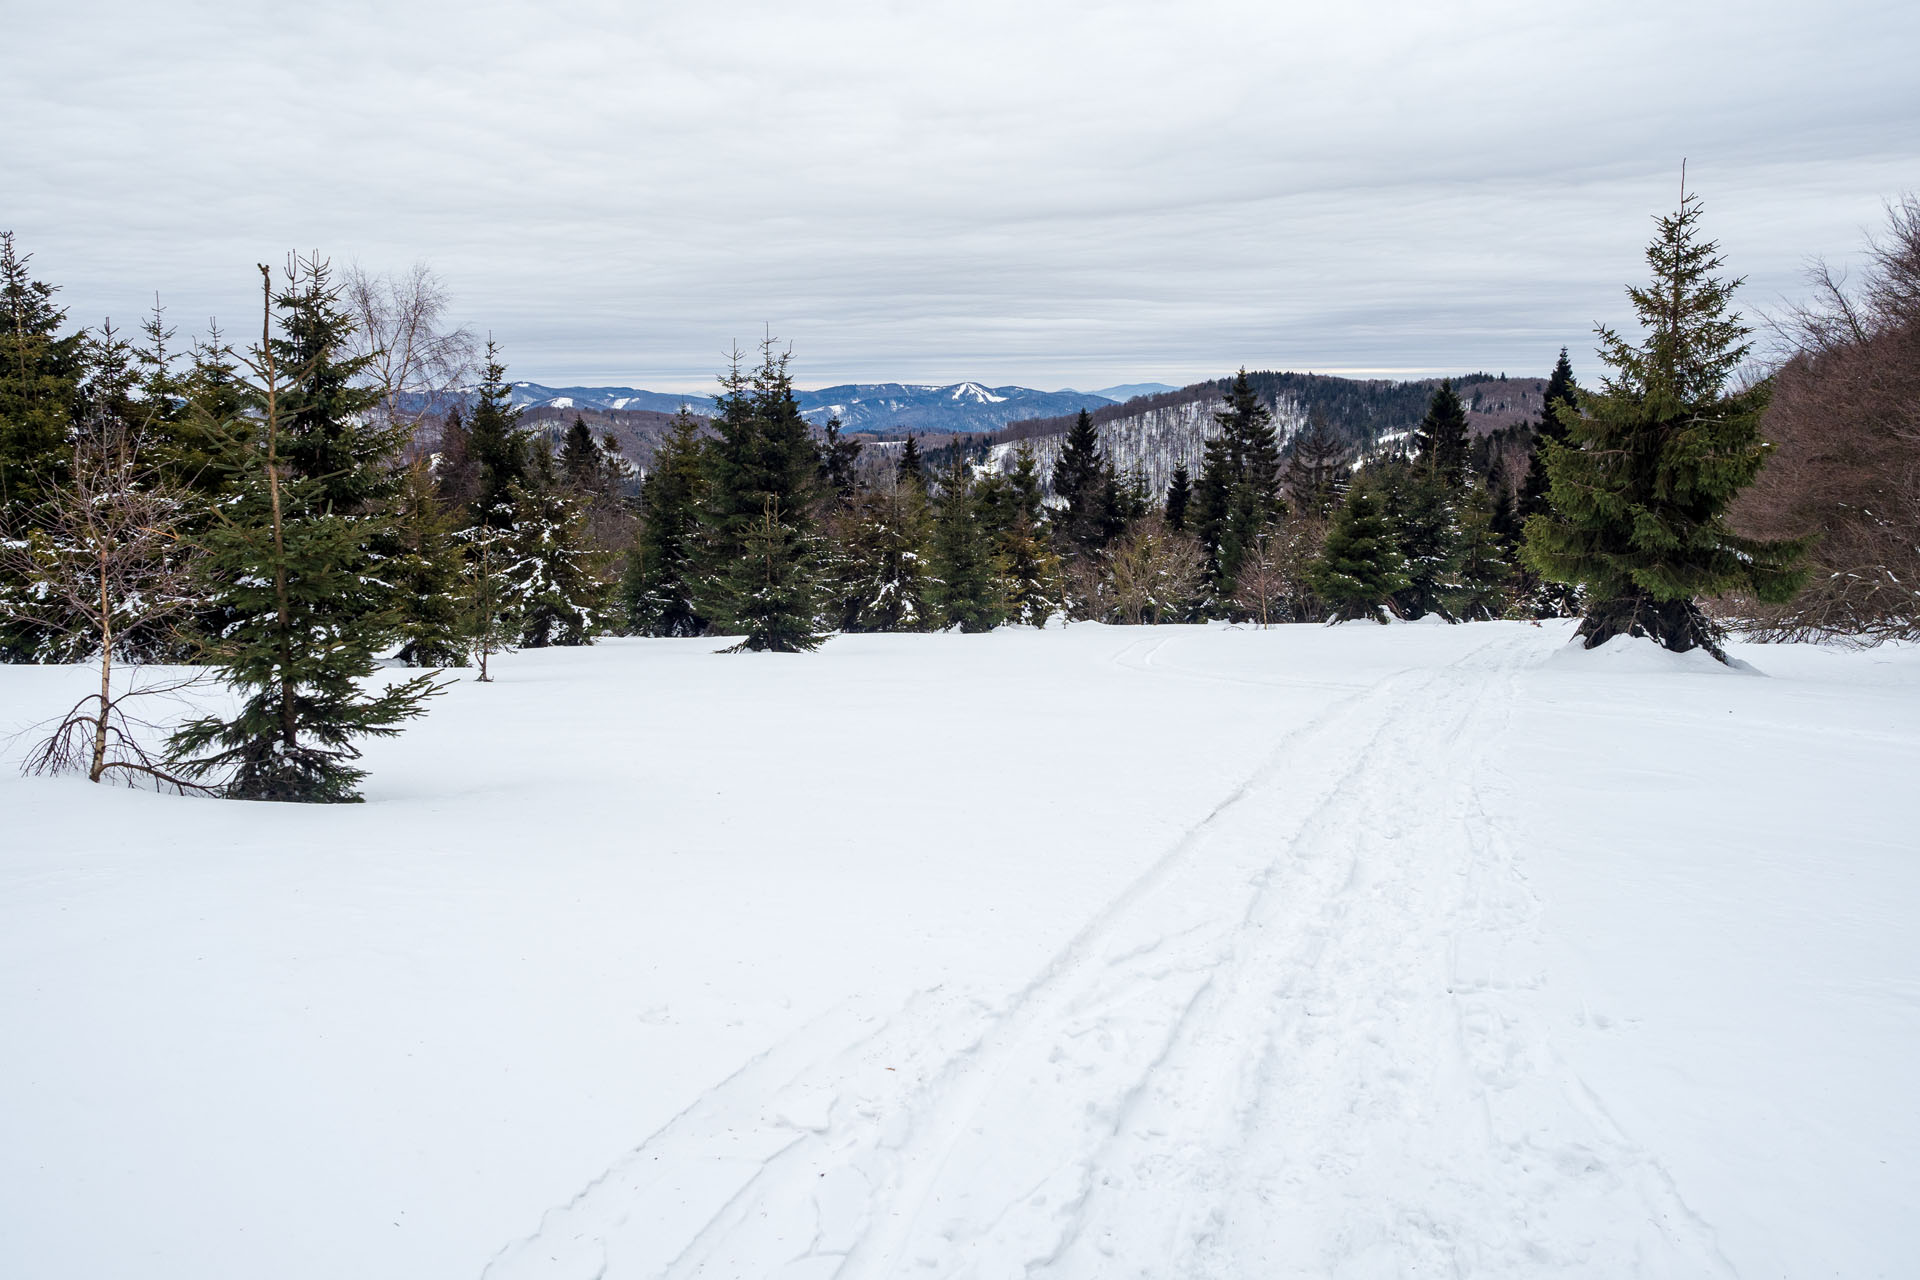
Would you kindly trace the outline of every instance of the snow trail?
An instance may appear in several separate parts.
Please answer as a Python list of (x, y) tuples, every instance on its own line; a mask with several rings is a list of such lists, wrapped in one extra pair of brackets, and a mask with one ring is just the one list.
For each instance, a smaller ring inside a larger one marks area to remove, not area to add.
[[(1524, 1007), (1536, 910), (1502, 830), (1490, 757), (1518, 665), (1539, 646), (1503, 631), (1449, 667), (1400, 671), (1352, 694), (1297, 730), (1021, 988), (991, 1003), (951, 987), (924, 991), (886, 1018), (833, 1013), (748, 1064), (651, 1137), (487, 1268), (489, 1280), (711, 1276), (1026, 1276), (1727, 1275), (1709, 1230), (1680, 1202), (1669, 1177), (1613, 1127), (1593, 1092), (1561, 1063)], [(1145, 678), (1222, 679), (1165, 662), (1173, 637), (1134, 645), (1111, 661)]]

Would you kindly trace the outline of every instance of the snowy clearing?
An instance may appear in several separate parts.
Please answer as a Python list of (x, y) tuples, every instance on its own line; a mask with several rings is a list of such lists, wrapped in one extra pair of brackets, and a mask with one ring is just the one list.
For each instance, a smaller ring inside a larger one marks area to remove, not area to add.
[[(714, 656), (715, 641), (625, 641), (503, 658), (493, 687), (463, 681), (400, 740), (372, 745), (365, 806), (299, 808), (174, 798), (14, 776), (19, 740), (0, 767), (0, 1275), (175, 1279), (1020, 1276), (1897, 1276), (1920, 1248), (1920, 932), (1920, 651), (1740, 646), (1749, 673), (1620, 642), (1594, 654), (1565, 650), (1566, 625), (1121, 628), (1083, 624), (1061, 631), (836, 638), (815, 656)], [(0, 667), (0, 733), (51, 715), (87, 690), (85, 669)]]

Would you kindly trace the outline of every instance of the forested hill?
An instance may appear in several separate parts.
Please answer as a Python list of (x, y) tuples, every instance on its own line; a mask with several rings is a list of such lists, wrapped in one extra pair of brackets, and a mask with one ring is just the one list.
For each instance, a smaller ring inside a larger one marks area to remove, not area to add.
[[(1262, 371), (1248, 375), (1258, 395), (1274, 411), (1276, 430), (1284, 443), (1316, 416), (1356, 452), (1411, 430), (1420, 419), (1440, 380), (1352, 379), (1320, 374)], [(1224, 378), (1089, 411), (1100, 432), (1101, 446), (1119, 470), (1139, 475), (1153, 492), (1163, 492), (1175, 468), (1183, 464), (1198, 475), (1205, 441), (1214, 431), (1213, 416), (1231, 379)], [(1476, 435), (1539, 416), (1546, 379), (1472, 373), (1453, 380), (1468, 410), (1470, 427)], [(1075, 414), (1014, 422), (989, 437), (989, 462), (1010, 466), (1016, 443), (1029, 442), (1047, 475)]]

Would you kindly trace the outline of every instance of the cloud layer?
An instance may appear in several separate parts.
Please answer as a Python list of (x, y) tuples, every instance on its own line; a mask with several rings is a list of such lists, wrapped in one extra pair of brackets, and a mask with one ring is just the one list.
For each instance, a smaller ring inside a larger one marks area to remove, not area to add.
[(10, 24), (0, 213), (80, 322), (132, 321), (158, 290), (183, 330), (216, 313), (231, 331), (249, 317), (252, 264), (311, 248), (379, 270), (425, 259), (452, 288), (460, 316), (501, 339), (516, 374), (542, 381), (703, 389), (728, 344), (771, 330), (792, 341), (803, 383), (885, 379), (1069, 385), (1208, 376), (1236, 366), (1415, 372), (1480, 368), (1542, 374), (1563, 342), (1583, 356), (1594, 321), (1620, 322), (1653, 215), (1675, 204), (1682, 156), (1751, 308), (1795, 291), (1806, 258), (1850, 255), (1886, 197), (1920, 186), (1920, 8), (1880, 3), (1529, 5), (1040, 4), (752, 3), (716, 7), (613, 4), (240, 6), (127, 4), (44, 7)]

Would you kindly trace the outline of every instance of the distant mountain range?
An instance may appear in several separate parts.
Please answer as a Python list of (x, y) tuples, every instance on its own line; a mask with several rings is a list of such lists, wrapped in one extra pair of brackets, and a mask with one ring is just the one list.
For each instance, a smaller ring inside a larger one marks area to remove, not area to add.
[[(989, 387), (976, 381), (945, 385), (885, 383), (840, 385), (796, 393), (804, 416), (819, 425), (836, 416), (846, 431), (888, 434), (911, 431), (935, 434), (985, 433), (1017, 420), (1055, 416), (1110, 406), (1148, 387), (1163, 389), (1159, 384), (1135, 384), (1107, 389), (1109, 393), (1073, 391), (1047, 392), (1016, 386)], [(683, 405), (704, 416), (712, 411), (712, 396), (667, 394), (626, 387), (554, 387), (520, 381), (512, 386), (513, 403), (528, 409), (676, 413)]]

